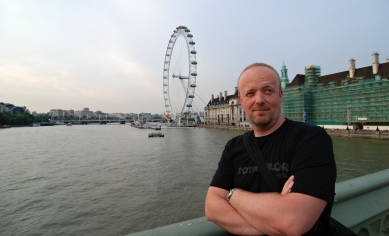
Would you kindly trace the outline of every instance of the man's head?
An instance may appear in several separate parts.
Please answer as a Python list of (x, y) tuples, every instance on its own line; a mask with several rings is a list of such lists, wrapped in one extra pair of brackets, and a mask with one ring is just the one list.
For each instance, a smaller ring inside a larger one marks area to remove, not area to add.
[(239, 92), (239, 84), (240, 78), (244, 72), (251, 68), (256, 67), (266, 67), (270, 69), (275, 73), (277, 77), (280, 82), (279, 85), (280, 83), (280, 91), (281, 89), (281, 79), (277, 71), (271, 66), (265, 63), (256, 62), (256, 63), (251, 64), (244, 69), (241, 73), (238, 79), (237, 83), (238, 89), (238, 94)]
[(281, 115), (281, 105), (283, 94), (280, 84), (280, 78), (276, 70), (269, 65), (262, 63), (254, 63), (243, 70), (238, 80), (238, 98), (243, 108), (251, 123), (256, 134), (256, 136), (269, 134), (277, 129), (282, 123), (284, 119)]

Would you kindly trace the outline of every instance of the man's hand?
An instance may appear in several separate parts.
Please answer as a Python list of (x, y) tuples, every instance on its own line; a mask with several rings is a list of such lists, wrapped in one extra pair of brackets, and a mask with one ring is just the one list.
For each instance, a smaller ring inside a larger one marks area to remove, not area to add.
[(292, 176), (294, 175), (290, 176), (288, 180), (285, 183), (282, 190), (281, 195), (284, 195), (290, 192), (293, 186), (294, 182), (294, 176)]
[(327, 202), (323, 200), (305, 194), (290, 192), (294, 183), (294, 178), (292, 175), (285, 184), (281, 193), (253, 193), (241, 189), (235, 188), (234, 193), (230, 201), (230, 203), (239, 214), (252, 226), (268, 235), (302, 235), (310, 230), (313, 226), (326, 206)]
[[(228, 191), (223, 189), (211, 186), (208, 190), (206, 198), (205, 207), (205, 214), (207, 219), (215, 223), (227, 231), (234, 234), (243, 235), (264, 235), (264, 233), (260, 231), (251, 225), (227, 202), (226, 198)], [(231, 197), (234, 198), (234, 196)]]

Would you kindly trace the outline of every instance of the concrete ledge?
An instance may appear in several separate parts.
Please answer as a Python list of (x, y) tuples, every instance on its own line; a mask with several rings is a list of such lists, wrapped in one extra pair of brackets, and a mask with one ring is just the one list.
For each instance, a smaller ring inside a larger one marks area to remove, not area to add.
[(226, 232), (215, 224), (209, 221), (204, 217), (194, 219), (190, 220), (165, 226), (133, 234), (130, 234), (130, 236), (159, 236), (163, 235), (170, 236), (174, 235), (193, 236), (203, 235), (212, 236), (225, 236)]
[(334, 205), (331, 216), (352, 229), (352, 230), (359, 235), (389, 235), (380, 233), (385, 232), (389, 233), (389, 169), (341, 182), (336, 184), (336, 193)]

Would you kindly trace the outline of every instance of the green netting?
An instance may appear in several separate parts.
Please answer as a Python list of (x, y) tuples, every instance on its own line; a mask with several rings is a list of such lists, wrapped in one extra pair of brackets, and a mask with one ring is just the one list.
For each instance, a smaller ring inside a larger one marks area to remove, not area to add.
[(304, 121), (304, 110), (306, 113), (306, 122), (321, 125), (347, 125), (349, 120), (350, 124), (355, 123), (369, 124), (372, 125), (377, 124), (389, 125), (389, 80), (383, 80), (379, 77), (367, 79), (363, 78), (359, 78), (351, 80), (347, 78), (343, 79), (341, 85), (336, 85), (335, 81), (327, 85), (317, 84), (317, 80), (320, 75), (320, 68), (311, 67), (306, 67), (306, 76), (305, 85), (289, 87), (284, 90), (284, 96), (282, 106), (282, 112), (284, 116), (290, 119), (298, 121)]

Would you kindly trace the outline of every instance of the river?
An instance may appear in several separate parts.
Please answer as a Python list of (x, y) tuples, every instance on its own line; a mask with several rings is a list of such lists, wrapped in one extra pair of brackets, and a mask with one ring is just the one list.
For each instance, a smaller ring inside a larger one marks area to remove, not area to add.
[[(0, 235), (124, 235), (169, 224), (204, 216), (204, 201), (207, 188), (215, 170), (225, 143), (231, 138), (245, 131), (196, 128), (173, 128), (163, 129), (164, 138), (147, 138), (151, 130), (133, 128), (128, 125), (116, 125), (85, 125), (13, 128), (0, 130), (0, 213)], [(333, 137), (334, 150), (338, 169), (338, 181), (344, 180), (389, 168), (389, 140), (357, 139)]]

